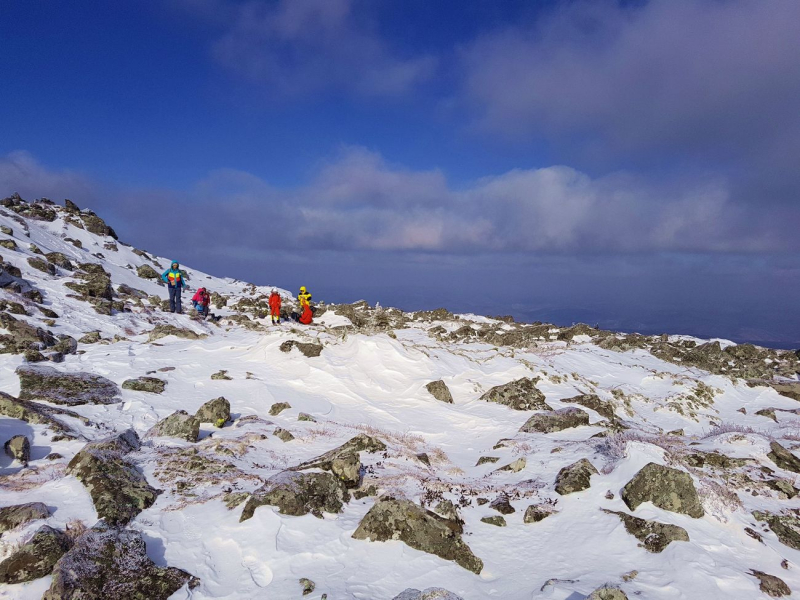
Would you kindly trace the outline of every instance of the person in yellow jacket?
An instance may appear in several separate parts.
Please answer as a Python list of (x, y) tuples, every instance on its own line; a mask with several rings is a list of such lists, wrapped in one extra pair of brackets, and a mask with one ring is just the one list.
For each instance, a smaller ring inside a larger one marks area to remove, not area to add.
[(311, 293), (308, 292), (306, 286), (301, 286), (300, 291), (298, 295), (298, 299), (300, 303), (301, 312), (306, 306), (310, 306), (310, 301), (312, 297)]

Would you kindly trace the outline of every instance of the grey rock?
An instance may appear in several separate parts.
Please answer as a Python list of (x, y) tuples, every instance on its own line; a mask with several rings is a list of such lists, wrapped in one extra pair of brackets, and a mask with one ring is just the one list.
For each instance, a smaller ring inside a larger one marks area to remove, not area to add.
[(73, 271), (75, 267), (71, 261), (67, 257), (67, 256), (60, 252), (52, 252), (45, 254), (46, 260), (50, 263), (66, 270)]
[(620, 495), (630, 510), (635, 510), (641, 503), (649, 501), (660, 508), (698, 518), (705, 515), (691, 477), (688, 473), (651, 462), (646, 465), (625, 485)]
[(239, 521), (244, 521), (252, 517), (256, 508), (265, 505), (277, 506), (280, 513), (288, 515), (298, 516), (310, 513), (320, 518), (323, 512), (336, 513), (341, 512), (344, 503), (348, 502), (350, 497), (346, 487), (334, 476), (329, 473), (303, 473), (292, 471), (284, 471), (269, 478), (263, 486), (254, 492), (248, 500)]
[(112, 404), (120, 401), (119, 389), (115, 383), (101, 376), (88, 373), (68, 373), (62, 372), (53, 367), (38, 365), (24, 365), (17, 368), (16, 372), (20, 380), (20, 399), (27, 400), (41, 400), (58, 404), (74, 405), (85, 404)]
[(286, 353), (290, 352), (292, 348), (296, 348), (305, 356), (311, 358), (320, 356), (323, 349), (322, 344), (303, 343), (293, 340), (287, 340), (280, 345), (280, 350)]
[(766, 522), (771, 530), (775, 533), (780, 542), (796, 550), (800, 550), (800, 518), (790, 514), (776, 514), (760, 511), (756, 511), (752, 514), (756, 520)]
[(565, 429), (588, 425), (589, 423), (589, 415), (585, 411), (572, 407), (557, 410), (538, 413), (530, 417), (520, 429), (521, 432), (530, 433), (551, 433), (561, 431)]
[(313, 422), (317, 422), (316, 418), (309, 414), (304, 412), (300, 412), (298, 415), (298, 421)]
[(150, 264), (145, 264), (140, 266), (136, 268), (137, 274), (140, 278), (152, 280), (157, 280), (157, 281), (161, 279), (160, 275)]
[(477, 460), (476, 467), (485, 464), (492, 464), (497, 463), (500, 459), (499, 457), (489, 456), (482, 456)]
[(91, 344), (98, 343), (101, 339), (101, 335), (99, 331), (93, 331), (87, 333), (79, 339), (79, 343), (86, 344)]
[(495, 526), (502, 527), (506, 527), (507, 525), (505, 518), (499, 515), (489, 516), (481, 518), (481, 522)]
[(125, 380), (122, 385), (122, 389), (160, 394), (164, 392), (166, 385), (166, 381), (158, 378), (144, 376), (139, 378)]
[(601, 400), (596, 394), (582, 394), (573, 397), (562, 399), (561, 402), (566, 403), (573, 403), (581, 405), (594, 411), (610, 421), (616, 421), (613, 403)]
[(88, 424), (89, 419), (71, 411), (16, 398), (0, 391), (0, 414), (34, 424), (45, 425), (62, 436), (73, 437), (70, 428), (60, 421), (52, 416), (54, 414), (70, 416)]
[(750, 573), (759, 580), (759, 590), (769, 596), (777, 598), (791, 595), (791, 590), (787, 584), (781, 579), (777, 577), (758, 570), (751, 570)]
[(188, 582), (190, 589), (199, 582), (187, 572), (173, 567), (159, 567), (147, 556), (145, 543), (141, 533), (133, 530), (116, 528), (100, 523), (79, 538), (71, 549), (59, 559), (53, 570), (51, 587), (43, 595), (42, 600), (107, 600), (111, 598), (122, 600), (166, 600)]
[(205, 339), (207, 336), (203, 334), (198, 334), (191, 330), (177, 327), (173, 325), (165, 324), (155, 326), (149, 333), (148, 340), (151, 342), (170, 336), (174, 336), (182, 339), (195, 340)]
[(27, 465), (30, 460), (30, 442), (26, 436), (22, 435), (17, 435), (8, 440), (4, 445), (4, 449), (7, 455), (13, 459), (18, 461), (24, 465)]
[(200, 421), (196, 416), (188, 414), (186, 411), (180, 410), (161, 420), (146, 433), (146, 437), (173, 437), (183, 439), (190, 442), (196, 442), (199, 436)]
[(425, 386), (428, 392), (436, 399), (443, 402), (453, 404), (453, 399), (451, 393), (447, 385), (441, 380), (437, 380), (429, 383)]
[(74, 476), (87, 488), (94, 503), (98, 516), (113, 525), (127, 523), (142, 511), (154, 503), (159, 492), (150, 486), (141, 472), (125, 459), (125, 455), (140, 448), (139, 438), (132, 429), (123, 433), (87, 444), (68, 464), (67, 473)]
[(67, 552), (71, 545), (71, 540), (66, 534), (59, 530), (44, 525), (37, 530), (29, 541), (14, 549), (10, 555), (0, 563), (0, 583), (14, 584), (32, 581), (50, 574), (57, 561)]
[(550, 505), (540, 504), (529, 505), (526, 510), (522, 521), (527, 524), (538, 522), (556, 513), (556, 512)]
[(780, 468), (791, 471), (796, 473), (800, 473), (800, 460), (789, 451), (776, 441), (772, 441), (770, 445), (771, 452), (767, 456)]
[(515, 473), (523, 470), (526, 466), (527, 462), (525, 457), (520, 457), (509, 464), (499, 468), (493, 472), (510, 472)]
[(36, 257), (32, 257), (27, 259), (28, 264), (33, 268), (37, 270), (52, 276), (56, 275), (56, 269), (54, 265), (40, 258)]
[(555, 485), (555, 491), (562, 495), (578, 492), (589, 488), (591, 484), (591, 476), (599, 473), (588, 459), (582, 459), (561, 469), (557, 475)]
[(502, 494), (488, 505), (489, 507), (499, 512), (504, 515), (511, 514), (515, 512), (514, 507), (510, 503), (508, 496), (504, 494)]
[(397, 499), (390, 497), (381, 497), (364, 517), (353, 535), (354, 539), (383, 542), (389, 540), (400, 540), (415, 549), (433, 554), (446, 560), (450, 560), (470, 571), (480, 573), (483, 567), (483, 562), (473, 554), (468, 545), (462, 540), (461, 535), (452, 529), (448, 520), (441, 517), (406, 499)]
[(314, 590), (316, 586), (314, 582), (307, 578), (300, 578), (299, 582), (302, 588), (302, 595), (306, 595), (311, 594)]
[(0, 534), (6, 531), (9, 531), (19, 526), (35, 520), (48, 518), (50, 514), (49, 510), (46, 505), (40, 502), (34, 502), (25, 504), (13, 505), (0, 508)]
[(295, 437), (289, 431), (282, 428), (276, 428), (274, 431), (274, 435), (280, 439), (284, 442), (289, 442), (295, 439)]
[(492, 388), (482, 395), (479, 399), (484, 401), (502, 404), (516, 410), (551, 410), (550, 406), (546, 404), (544, 395), (535, 385), (539, 380), (539, 378), (522, 378), (517, 380), (501, 385)]
[(362, 468), (359, 455), (360, 452), (381, 452), (386, 450), (386, 445), (379, 439), (363, 434), (359, 434), (349, 440), (344, 444), (322, 455), (295, 467), (296, 471), (313, 468), (317, 468), (334, 473), (349, 488), (355, 488), (360, 484)]
[(623, 523), (627, 532), (641, 542), (640, 546), (652, 553), (661, 553), (672, 541), (691, 541), (685, 529), (675, 525), (646, 520), (621, 512), (605, 510), (603, 512), (617, 516)]
[(621, 589), (614, 587), (604, 586), (593, 591), (585, 600), (628, 600), (627, 596)]
[(464, 599), (442, 588), (427, 588), (422, 591), (410, 588), (405, 590), (392, 599), (395, 600), (462, 600)]
[(218, 398), (210, 400), (201, 406), (194, 416), (201, 422), (216, 423), (220, 421), (224, 423), (230, 420), (231, 416), (230, 411), (230, 403), (225, 397), (219, 397)]
[(291, 408), (291, 404), (284, 402), (280, 402), (278, 403), (274, 403), (270, 408), (268, 413), (272, 416), (276, 416), (285, 410)]

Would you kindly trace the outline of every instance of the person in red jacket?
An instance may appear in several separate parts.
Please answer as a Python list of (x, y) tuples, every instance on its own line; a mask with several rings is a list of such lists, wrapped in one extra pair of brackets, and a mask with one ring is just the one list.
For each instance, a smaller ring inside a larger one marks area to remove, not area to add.
[(277, 290), (273, 289), (269, 298), (268, 303), (269, 304), (272, 322), (273, 325), (280, 324), (280, 316), (281, 306), (282, 300), (280, 295)]
[(211, 299), (208, 291), (204, 288), (199, 288), (192, 298), (192, 302), (194, 307), (203, 318), (207, 318), (209, 313), (209, 307)]
[(308, 325), (312, 323), (313, 316), (313, 312), (309, 304), (305, 304), (303, 308), (303, 312), (299, 317), (298, 321), (303, 324)]

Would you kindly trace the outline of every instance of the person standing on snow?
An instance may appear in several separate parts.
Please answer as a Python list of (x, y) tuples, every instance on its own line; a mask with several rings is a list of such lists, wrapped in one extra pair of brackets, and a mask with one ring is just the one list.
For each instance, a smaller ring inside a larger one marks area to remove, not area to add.
[(272, 322), (273, 325), (280, 324), (280, 315), (282, 300), (280, 295), (277, 290), (273, 289), (269, 298), (268, 303), (269, 304)]
[(311, 293), (308, 292), (306, 286), (301, 286), (298, 296), (298, 300), (300, 304), (300, 314), (296, 313), (296, 312), (292, 314), (292, 318), (296, 321), (306, 325), (311, 324), (313, 317), (313, 310), (310, 305), (310, 301), (312, 297)]
[(194, 307), (203, 318), (207, 318), (209, 314), (209, 307), (211, 299), (210, 295), (205, 288), (199, 288), (192, 298), (192, 302)]
[(170, 311), (174, 313), (182, 314), (181, 297), (182, 288), (188, 287), (181, 272), (177, 261), (172, 261), (170, 269), (168, 269), (162, 274), (162, 278), (167, 284), (169, 292)]

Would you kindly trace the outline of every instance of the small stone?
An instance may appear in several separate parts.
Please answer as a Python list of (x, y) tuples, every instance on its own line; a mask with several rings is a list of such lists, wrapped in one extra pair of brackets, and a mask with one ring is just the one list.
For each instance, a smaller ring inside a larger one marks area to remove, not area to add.
[(314, 591), (315, 587), (315, 583), (311, 580), (306, 578), (300, 578), (299, 582), (302, 588), (302, 595), (306, 595), (310, 594)]
[(499, 457), (489, 456), (484, 456), (479, 458), (475, 466), (479, 466), (485, 464), (490, 464), (497, 463), (500, 459)]
[(291, 404), (284, 402), (274, 403), (270, 408), (268, 413), (272, 416), (276, 416), (284, 410), (291, 408)]
[(232, 377), (228, 376), (227, 374), (228, 370), (221, 370), (211, 375), (211, 379), (214, 380), (232, 380)]
[(490, 503), (489, 507), (505, 515), (514, 513), (515, 511), (514, 507), (510, 504), (509, 499), (507, 495), (503, 494)]
[(515, 473), (521, 471), (525, 468), (527, 462), (525, 457), (520, 457), (520, 458), (505, 466), (497, 469), (493, 472), (498, 472), (509, 471)]
[(526, 510), (523, 519), (524, 524), (538, 522), (556, 513), (556, 512), (551, 505), (541, 504), (535, 504), (529, 506)]
[(500, 527), (504, 527), (508, 525), (507, 524), (503, 516), (495, 515), (497, 516), (489, 516), (481, 518), (481, 522)]
[(425, 465), (429, 467), (431, 466), (430, 459), (428, 454), (423, 452), (424, 453), (419, 453), (415, 455), (418, 460)]
[(438, 380), (429, 383), (425, 386), (428, 392), (436, 399), (442, 402), (453, 404), (453, 399), (450, 390), (443, 380)]
[(768, 595), (768, 596), (776, 598), (791, 595), (791, 590), (784, 581), (777, 577), (758, 570), (751, 570), (750, 573), (760, 581), (759, 590)]
[(293, 435), (288, 431), (282, 428), (276, 428), (273, 434), (284, 442), (288, 442), (295, 439)]
[(561, 469), (556, 477), (555, 490), (558, 494), (565, 495), (590, 488), (591, 476), (599, 473), (588, 459), (582, 459), (574, 463)]
[(122, 385), (123, 389), (159, 394), (164, 392), (167, 382), (158, 378), (142, 376), (137, 378), (125, 380)]
[(311, 415), (307, 413), (301, 412), (300, 412), (298, 416), (298, 421), (317, 422), (317, 420)]

